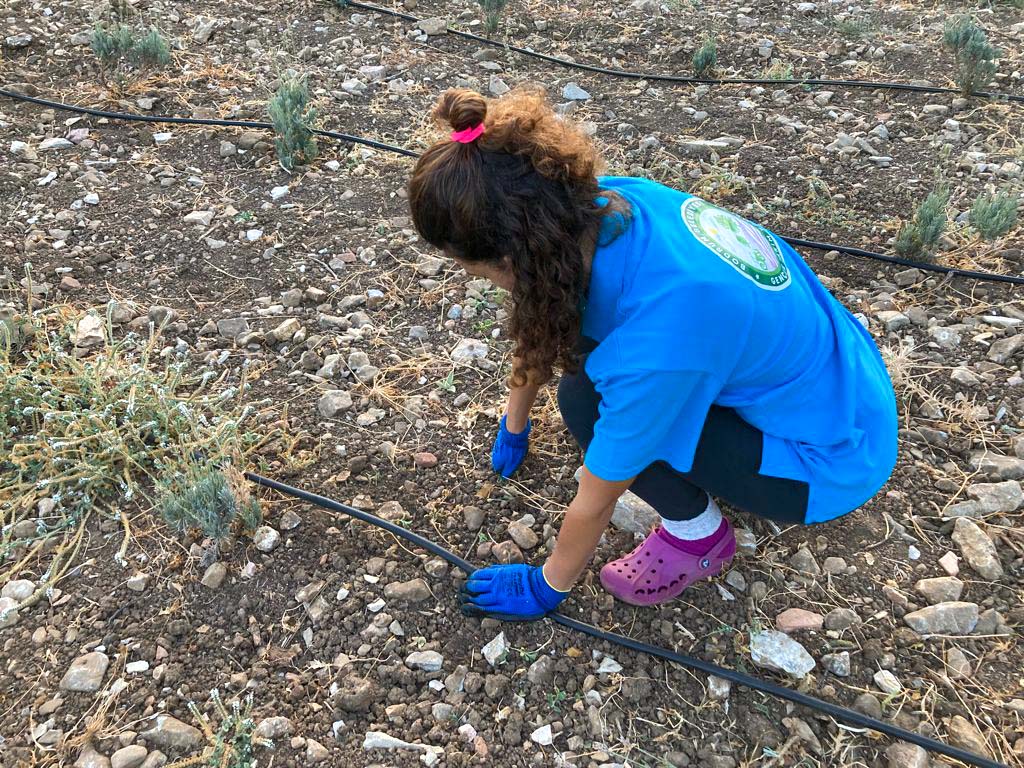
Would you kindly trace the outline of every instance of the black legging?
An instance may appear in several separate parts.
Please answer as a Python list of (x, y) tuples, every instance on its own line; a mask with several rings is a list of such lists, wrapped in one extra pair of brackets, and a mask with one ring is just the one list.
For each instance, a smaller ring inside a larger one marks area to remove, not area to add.
[[(682, 474), (663, 461), (653, 462), (637, 476), (629, 489), (669, 520), (686, 520), (694, 518), (705, 510), (709, 493), (744, 511), (784, 523), (805, 523), (809, 486), (804, 482), (758, 474), (762, 455), (762, 432), (745, 421), (732, 409), (712, 405), (704, 424), (691, 471)], [(582, 449), (586, 450), (593, 436), (601, 397), (583, 367), (587, 359), (581, 356), (579, 373), (563, 375), (558, 388), (558, 403), (564, 422)], [(593, 349), (592, 341), (582, 349)]]

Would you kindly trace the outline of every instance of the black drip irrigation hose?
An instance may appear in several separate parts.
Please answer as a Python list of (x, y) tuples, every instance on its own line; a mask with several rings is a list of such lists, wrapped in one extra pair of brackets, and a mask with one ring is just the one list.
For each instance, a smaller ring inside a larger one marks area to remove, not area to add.
[[(557, 612), (551, 612), (546, 617), (558, 624), (593, 638), (615, 644), (621, 647), (725, 679), (748, 688), (807, 707), (841, 721), (875, 731), (980, 768), (1009, 768), (1003, 764), (913, 732), (774, 683), (590, 625)], [(472, 564), (445, 548), (418, 534), (363, 510), (359, 510), (326, 497), (293, 487), (251, 472), (245, 472), (246, 478), (259, 485), (328, 510), (350, 516), (391, 533), (440, 557), (470, 576), (476, 569)]]
[[(946, 87), (918, 85), (903, 83), (817, 79), (721, 78), (709, 78), (636, 72), (580, 63), (510, 44), (486, 37), (448, 27), (447, 33), (455, 37), (506, 50), (561, 66), (591, 73), (627, 79), (699, 85), (729, 85), (733, 84), (787, 86), (803, 85), (815, 87), (860, 88), (876, 90), (891, 90), (922, 93), (963, 95), (960, 90)], [(422, 20), (415, 16), (387, 8), (352, 0), (335, 0), (340, 7), (357, 9), (401, 19), (413, 23), (418, 23)], [(1024, 96), (994, 92), (976, 91), (969, 94), (975, 97), (1024, 103)]]
[[(231, 120), (136, 114), (115, 112), (68, 104), (31, 96), (0, 88), (0, 96), (64, 111), (120, 121), (250, 128), (254, 129), (273, 130), (272, 122)], [(1004, 283), (1017, 285), (1024, 284), (1024, 276), (1018, 276), (967, 270), (915, 261), (873, 252), (860, 248), (779, 235), (781, 239), (795, 247), (802, 247), (824, 251), (831, 251), (953, 277), (961, 277), (982, 281)], [(420, 153), (401, 147), (353, 135), (325, 130), (312, 130), (315, 134), (353, 144), (362, 145), (412, 158), (420, 158)]]
[[(274, 130), (273, 123), (262, 121), (227, 120), (208, 118), (196, 118), (158, 115), (145, 115), (115, 112), (62, 103), (31, 96), (6, 89), (0, 88), (0, 96), (51, 108), (102, 118), (122, 121), (229, 127), (237, 127), (267, 130)], [(314, 134), (353, 144), (358, 144), (415, 158), (420, 155), (414, 151), (365, 138), (327, 130), (313, 129)]]

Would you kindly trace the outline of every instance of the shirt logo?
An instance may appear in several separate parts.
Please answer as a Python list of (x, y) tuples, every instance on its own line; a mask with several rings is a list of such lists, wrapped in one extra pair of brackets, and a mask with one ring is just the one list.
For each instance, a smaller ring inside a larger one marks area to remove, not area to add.
[(692, 196), (681, 205), (681, 216), (688, 229), (699, 241), (720, 258), (763, 289), (776, 291), (785, 289), (791, 283), (791, 276), (780, 248), (774, 238), (755, 225), (732, 213)]

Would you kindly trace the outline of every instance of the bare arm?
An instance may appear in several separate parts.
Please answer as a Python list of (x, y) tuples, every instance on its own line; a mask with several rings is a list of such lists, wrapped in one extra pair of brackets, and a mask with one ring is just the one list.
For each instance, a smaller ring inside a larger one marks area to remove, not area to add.
[(528, 384), (523, 386), (511, 388), (506, 414), (506, 428), (513, 434), (518, 434), (525, 430), (530, 413), (539, 392), (541, 385), (537, 384)]
[(559, 590), (568, 590), (586, 567), (596, 548), (597, 544), (611, 517), (616, 501), (632, 482), (633, 478), (616, 482), (605, 481), (595, 476), (584, 466), (578, 492), (565, 514), (556, 542), (555, 548), (543, 567), (545, 577), (550, 585)]

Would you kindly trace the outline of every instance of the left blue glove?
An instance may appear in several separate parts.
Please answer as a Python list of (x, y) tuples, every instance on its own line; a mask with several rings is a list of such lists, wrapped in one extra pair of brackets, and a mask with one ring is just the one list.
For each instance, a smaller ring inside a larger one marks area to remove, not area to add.
[(522, 564), (492, 566), (477, 570), (470, 576), (461, 592), (463, 614), (474, 616), (486, 616), (505, 621), (526, 621), (539, 619), (555, 609), (567, 597), (568, 593), (553, 589), (544, 576), (541, 567)]
[(528, 439), (533, 423), (528, 419), (525, 430), (519, 433), (512, 433), (507, 429), (505, 416), (503, 416), (493, 446), (491, 456), (493, 469), (506, 478), (510, 478), (524, 460), (528, 450)]

